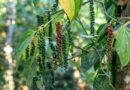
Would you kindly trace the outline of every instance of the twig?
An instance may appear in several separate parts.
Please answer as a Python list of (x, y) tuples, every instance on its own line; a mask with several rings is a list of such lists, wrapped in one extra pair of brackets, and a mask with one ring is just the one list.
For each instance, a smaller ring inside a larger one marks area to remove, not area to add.
[(73, 57), (67, 59), (69, 60), (74, 59), (74, 58), (82, 55), (83, 54), (79, 54), (77, 55), (73, 55)]
[(130, 17), (119, 17), (116, 19), (121, 20), (130, 20)]
[(78, 46), (73, 45), (74, 47), (83, 51), (88, 52), (88, 51)]

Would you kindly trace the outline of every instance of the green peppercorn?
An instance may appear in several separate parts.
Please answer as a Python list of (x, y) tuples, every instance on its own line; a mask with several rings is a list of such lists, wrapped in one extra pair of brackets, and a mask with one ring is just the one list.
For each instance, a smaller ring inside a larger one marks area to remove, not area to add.
[(94, 35), (95, 33), (94, 26), (95, 22), (95, 18), (94, 7), (94, 1), (92, 0), (90, 0), (90, 26), (91, 34)]
[(67, 43), (65, 35), (62, 35), (62, 51), (64, 63), (65, 68), (67, 68), (68, 64), (67, 53), (67, 45), (66, 41)]

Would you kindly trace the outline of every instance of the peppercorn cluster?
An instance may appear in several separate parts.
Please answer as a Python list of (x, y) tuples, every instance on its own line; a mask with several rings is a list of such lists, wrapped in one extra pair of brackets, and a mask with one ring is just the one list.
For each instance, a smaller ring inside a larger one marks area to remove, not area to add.
[(94, 6), (94, 1), (92, 0), (90, 0), (90, 26), (91, 34), (94, 34), (95, 33), (94, 30), (95, 19)]
[(68, 62), (67, 55), (68, 57), (67, 52), (67, 42), (66, 44), (67, 41), (65, 35), (62, 35), (62, 51), (64, 63), (65, 68), (67, 68), (68, 64)]
[[(49, 45), (51, 49), (53, 52), (53, 59), (56, 59), (57, 58), (56, 51), (55, 47), (52, 42), (53, 41), (52, 38), (53, 29), (52, 28), (52, 22), (50, 22), (49, 25), (48, 30), (49, 28), (48, 33)], [(51, 16), (49, 11), (48, 13), (48, 21), (52, 20), (51, 19)]]
[(108, 42), (109, 50), (111, 51), (112, 50), (113, 38), (114, 38), (113, 29), (112, 25), (109, 25), (107, 29), (108, 35)]
[(108, 39), (106, 51), (107, 51), (108, 61), (111, 61), (112, 59), (112, 54), (113, 48), (112, 49), (113, 45), (114, 36), (113, 29), (112, 25), (109, 25), (107, 29), (108, 35)]
[(56, 30), (57, 38), (56, 36), (57, 44), (57, 55), (60, 57), (62, 49), (62, 34), (61, 29), (62, 31), (62, 27), (60, 23), (61, 22), (56, 22)]

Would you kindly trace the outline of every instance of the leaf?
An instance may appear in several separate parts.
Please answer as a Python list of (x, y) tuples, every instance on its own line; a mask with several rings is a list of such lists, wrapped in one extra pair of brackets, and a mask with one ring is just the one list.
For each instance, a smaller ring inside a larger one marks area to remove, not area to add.
[(98, 73), (98, 74), (95, 79), (93, 85), (93, 90), (113, 90), (113, 89), (110, 84), (111, 82), (112, 81), (108, 78), (110, 77), (108, 77), (100, 70)]
[(98, 36), (97, 40), (99, 43), (99, 44), (103, 45), (103, 48), (105, 43), (106, 43), (107, 35), (107, 31), (106, 31), (108, 24), (104, 23), (105, 24), (100, 25), (97, 31), (97, 33), (99, 37)]
[(59, 0), (60, 3), (65, 12), (69, 18), (71, 22), (76, 16), (77, 16), (79, 11), (81, 7), (82, 1), (84, 0)]
[(41, 79), (36, 82), (37, 86), (40, 90), (45, 90), (45, 86), (41, 83), (44, 83), (40, 80), (43, 80)]
[[(112, 4), (108, 9), (106, 13), (110, 16), (114, 18), (115, 16), (115, 6)], [(110, 17), (107, 17), (107, 19), (110, 19)]]
[(119, 29), (116, 34), (116, 40), (115, 47), (117, 52), (119, 56), (122, 67), (128, 64), (130, 60), (130, 29), (126, 26), (128, 25), (123, 24), (125, 25), (122, 25)]
[(92, 71), (93, 70), (89, 71), (85, 74), (86, 77), (85, 78), (87, 83), (93, 83), (93, 82), (95, 78), (95, 71), (94, 70)]
[(28, 30), (24, 32), (22, 36), (21, 41), (19, 43), (17, 48), (16, 49), (16, 57), (18, 57), (19, 59), (19, 57), (25, 50), (30, 43), (31, 43), (33, 35), (34, 35), (35, 31), (31, 30)]
[(79, 16), (78, 15), (78, 13), (81, 7), (81, 5), (83, 1), (84, 0), (74, 0), (75, 2), (75, 9), (76, 7), (75, 12), (75, 17)]
[[(99, 57), (95, 50), (91, 49), (93, 51), (86, 52), (84, 51), (82, 52), (81, 61), (83, 71), (87, 71), (89, 69), (98, 61), (99, 61)], [(84, 50), (88, 50), (88, 47), (84, 47)], [(100, 52), (99, 51), (99, 53), (100, 53)]]
[[(114, 31), (120, 30), (118, 29), (124, 24), (119, 24), (115, 26)], [(130, 24), (128, 24), (127, 27), (128, 28), (130, 29)]]
[(70, 62), (69, 60), (69, 64), (72, 66), (74, 66), (78, 68), (78, 70), (81, 66), (80, 62), (76, 62), (71, 60)]
[(27, 86), (30, 88), (33, 78), (34, 77), (35, 77), (37, 69), (37, 62), (34, 58), (33, 60), (27, 61), (25, 62), (27, 62), (24, 69), (23, 73), (24, 73), (27, 79), (26, 82)]

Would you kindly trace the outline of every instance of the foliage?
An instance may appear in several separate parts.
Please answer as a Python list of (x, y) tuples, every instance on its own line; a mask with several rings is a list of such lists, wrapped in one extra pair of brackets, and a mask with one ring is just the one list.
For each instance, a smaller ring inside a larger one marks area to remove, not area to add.
[[(129, 29), (125, 23), (118, 27), (117, 28), (115, 24), (120, 23), (116, 20), (115, 13), (116, 6), (113, 0), (104, 0), (100, 1), (90, 0), (45, 0), (28, 0), (22, 1), (18, 0), (16, 7), (16, 29), (15, 34), (13, 38), (14, 42), (15, 53), (13, 53), (14, 57), (16, 60), (16, 65), (13, 66), (18, 69), (14, 71), (15, 84), (16, 82), (16, 89), (19, 84), (26, 82), (26, 85), (32, 90), (62, 90), (60, 89), (69, 90), (73, 90), (77, 89), (82, 90), (89, 90), (91, 86), (95, 90), (111, 90), (114, 88), (112, 84), (113, 84), (113, 61), (112, 56), (113, 58), (113, 52), (117, 52), (120, 58), (121, 65), (124, 66), (128, 64), (130, 59), (129, 54), (129, 43)], [(4, 20), (0, 22), (0, 26), (5, 27)], [(1, 18), (6, 14), (3, 12), (0, 16)], [(6, 67), (6, 65), (0, 63), (2, 67)], [(4, 78), (0, 78), (3, 82), (1, 83), (5, 83), (3, 79)], [(19, 38), (18, 37), (22, 38), (18, 44)], [(116, 33), (114, 38), (112, 34)], [(4, 71), (0, 66), (0, 70)], [(118, 31), (113, 31), (116, 29)]]
[(83, 1), (84, 0), (59, 0), (60, 3), (64, 10), (68, 16), (70, 20), (70, 21), (77, 16), (79, 11), (81, 7), (81, 5)]
[(130, 55), (129, 57), (130, 53), (129, 50), (130, 50), (129, 46), (130, 42), (129, 38), (130, 39), (129, 33), (130, 35), (130, 31), (129, 26), (128, 28), (126, 24), (123, 25), (121, 25), (116, 33), (116, 39), (115, 48), (119, 56), (122, 67), (128, 64), (130, 59)]
[(102, 73), (101, 75), (101, 73), (95, 78), (94, 83), (94, 88), (95, 86), (94, 90), (105, 90), (103, 89), (108, 90), (113, 90), (110, 79), (105, 75)]
[(21, 56), (21, 55), (25, 50), (30, 43), (31, 43), (32, 39), (33, 36), (35, 32), (32, 30), (28, 30), (24, 32), (22, 37), (21, 40), (20, 44), (19, 44), (17, 49), (16, 54), (17, 57)]
[[(58, 21), (64, 14), (65, 13), (60, 13), (60, 9), (55, 15), (55, 11), (52, 10), (57, 10), (57, 7), (52, 7), (52, 6), (47, 7), (43, 8), (47, 10), (40, 11), (43, 9), (41, 8), (38, 9), (39, 5), (40, 4), (45, 2), (34, 2), (35, 9), (38, 13), (36, 14), (40, 14), (40, 18), (38, 15), (38, 31), (37, 29), (35, 36), (33, 33), (33, 37), (38, 40), (35, 41), (34, 39), (33, 43), (35, 43), (33, 58), (35, 58), (37, 62), (37, 63), (33, 70), (37, 70), (37, 73), (35, 73), (31, 70), (30, 69), (30, 73), (34, 73), (31, 75), (26, 75), (33, 80), (27, 79), (28, 83), (26, 84), (30, 83), (29, 87), (33, 87), (31, 86), (33, 85), (37, 86), (35, 88), (55, 89), (60, 87), (60, 85), (55, 85), (57, 78), (55, 77), (56, 73), (55, 72), (57, 71), (61, 73), (66, 72), (67, 74), (70, 69), (69, 68), (75, 67), (83, 73), (90, 69), (90, 68), (94, 66), (92, 65), (99, 64), (96, 68), (95, 70), (98, 70), (98, 68), (102, 67), (102, 61), (104, 61), (104, 57), (106, 53), (106, 51), (103, 55), (104, 50), (103, 46), (108, 43), (104, 40), (108, 37), (106, 37), (106, 33), (101, 33), (108, 28), (103, 28), (105, 26), (107, 27), (105, 23), (103, 27), (100, 28), (98, 32), (101, 34), (101, 37), (97, 35), (98, 36), (94, 36), (89, 35), (90, 31), (92, 35), (97, 31), (94, 31), (95, 17), (94, 6), (93, 1), (90, 5), (90, 18), (91, 16), (90, 23), (91, 21), (90, 27), (91, 31), (87, 30), (87, 32), (84, 28), (84, 26), (80, 20), (81, 19), (78, 20), (76, 16), (78, 15), (82, 0), (76, 1), (71, 0), (72, 3), (68, 3), (71, 1), (64, 1), (66, 2), (60, 1), (60, 4), (63, 8), (67, 16), (62, 19), (64, 21), (60, 22)], [(81, 38), (82, 40), (87, 41), (85, 48), (81, 47), (75, 46), (75, 41), (73, 40), (77, 38), (76, 34), (74, 37), (73, 34), (81, 31), (71, 31), (71, 25), (75, 23), (75, 19), (76, 17), (77, 21), (82, 27), (80, 30), (84, 29), (86, 35), (81, 35), (87, 37), (92, 37), (90, 38)], [(29, 52), (31, 52), (31, 48), (27, 48), (26, 50), (27, 61), (31, 59), (29, 54), (27, 54)], [(72, 50), (77, 50), (75, 55), (78, 61), (75, 61), (76, 59), (73, 54), (75, 54)], [(27, 47), (30, 43), (25, 43), (23, 44)], [(80, 59), (78, 59), (79, 58), (81, 58), (81, 66), (79, 65)], [(24, 49), (18, 49), (20, 53)], [(101, 43), (99, 39), (100, 39), (104, 38), (102, 42)], [(69, 86), (66, 87), (68, 88), (64, 87), (64, 89), (69, 89)], [(99, 45), (95, 43), (99, 40)], [(56, 18), (57, 20), (54, 19), (54, 22), (52, 18)], [(43, 83), (37, 85), (36, 83)], [(57, 4), (58, 3), (54, 3), (54, 6)], [(78, 7), (74, 7), (77, 5), (78, 3)], [(25, 40), (29, 40), (27, 37)], [(108, 83), (108, 80), (106, 80), (106, 83)], [(67, 40), (66, 42), (65, 37), (65, 35)], [(108, 78), (109, 79), (110, 78), (106, 76), (106, 78)], [(36, 79), (33, 81), (34, 77)], [(99, 31), (102, 28), (103, 30)], [(55, 36), (54, 32), (55, 33), (57, 34)], [(27, 35), (25, 34), (24, 33), (25, 36), (22, 37), (24, 37)], [(55, 43), (57, 44), (55, 46), (54, 42)], [(67, 59), (69, 59), (70, 58), (69, 62)], [(63, 25), (62, 29), (61, 25)], [(55, 30), (54, 28), (56, 28), (56, 32)], [(97, 39), (94, 37), (98, 37)], [(69, 53), (71, 54), (73, 55), (69, 55)], [(99, 87), (95, 87), (93, 88), (97, 88)], [(66, 19), (69, 18), (70, 20)], [(100, 51), (98, 50), (103, 49)], [(97, 75), (100, 74), (99, 72)], [(45, 3), (47, 3), (46, 0)], [(46, 43), (49, 42), (49, 44)], [(64, 78), (61, 79), (64, 80)], [(83, 77), (78, 77), (81, 78)], [(50, 85), (51, 82), (51, 87)]]

